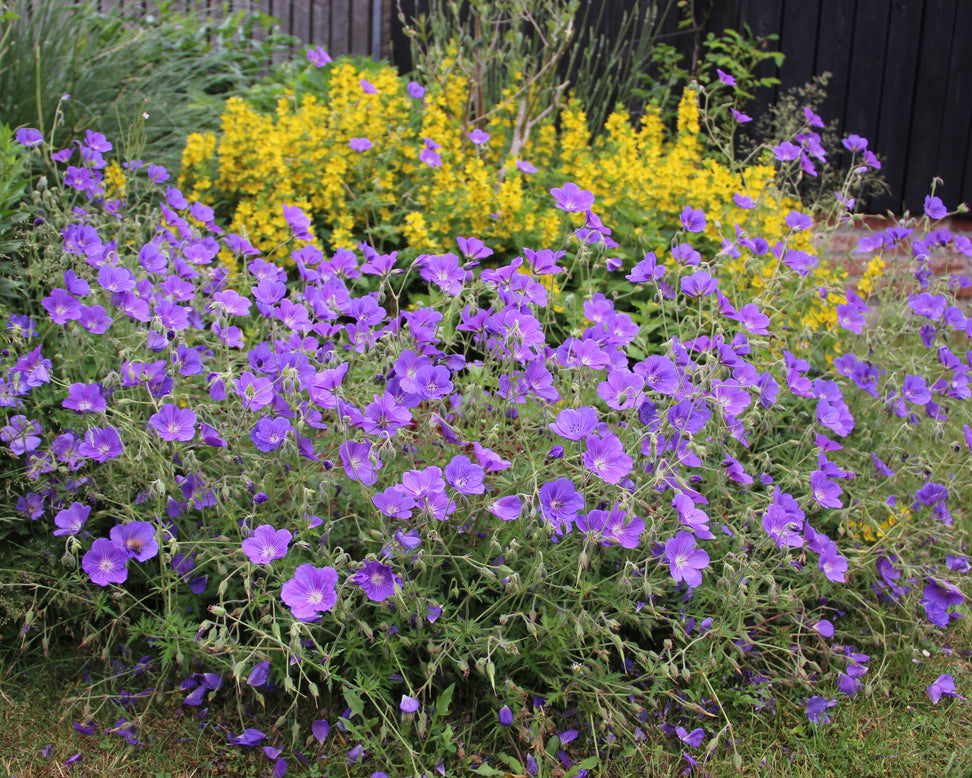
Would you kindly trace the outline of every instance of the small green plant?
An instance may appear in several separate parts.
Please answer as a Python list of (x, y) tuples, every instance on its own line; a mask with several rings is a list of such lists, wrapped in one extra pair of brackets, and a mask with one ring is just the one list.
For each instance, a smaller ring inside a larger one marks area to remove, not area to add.
[(13, 132), (7, 124), (0, 124), (0, 299), (10, 303), (16, 298), (20, 284), (16, 277), (19, 264), (19, 252), (22, 244), (28, 213), (22, 205), (27, 193), (28, 180), (25, 159), (19, 152), (20, 145), (15, 142)]

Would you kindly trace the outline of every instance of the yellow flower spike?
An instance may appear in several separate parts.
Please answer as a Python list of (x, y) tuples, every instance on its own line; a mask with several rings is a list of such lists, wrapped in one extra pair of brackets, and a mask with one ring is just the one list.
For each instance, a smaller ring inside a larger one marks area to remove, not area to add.
[(104, 168), (104, 176), (105, 194), (110, 199), (125, 197), (126, 189), (126, 179), (125, 172), (117, 162), (113, 160)]

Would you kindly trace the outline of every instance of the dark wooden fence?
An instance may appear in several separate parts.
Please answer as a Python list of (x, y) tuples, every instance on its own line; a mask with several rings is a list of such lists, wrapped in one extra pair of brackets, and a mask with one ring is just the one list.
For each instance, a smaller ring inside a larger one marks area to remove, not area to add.
[[(883, 170), (893, 194), (871, 200), (870, 210), (919, 210), (935, 175), (944, 179), (937, 192), (951, 208), (972, 196), (972, 0), (694, 0), (698, 30), (677, 32), (669, 25), (666, 38), (688, 53), (709, 32), (748, 27), (759, 36), (775, 34), (786, 59), (778, 75), (782, 84), (758, 97), (752, 112), (760, 113), (785, 90), (802, 85), (825, 70), (833, 73), (820, 114), (827, 120), (838, 119), (840, 132), (861, 134), (884, 162)], [(173, 7), (192, 7), (217, 16), (233, 9), (260, 10), (280, 18), (282, 29), (309, 44), (323, 44), (332, 55), (351, 53), (392, 59), (402, 68), (408, 64), (408, 52), (396, 14), (396, 0), (182, 0)], [(97, 0), (102, 9), (121, 6), (132, 11), (158, 9), (154, 0)], [(608, 25), (637, 0), (581, 0), (606, 6)], [(402, 0), (406, 11), (422, 0)]]
[(937, 192), (950, 208), (963, 201), (972, 202), (972, 6), (969, 0), (715, 0), (705, 30), (740, 29), (747, 23), (757, 35), (779, 34), (778, 47), (787, 57), (778, 75), (782, 83), (775, 93), (762, 96), (756, 110), (761, 110), (782, 91), (805, 83), (825, 70), (833, 73), (820, 114), (826, 119), (838, 118), (843, 133), (855, 133), (868, 138), (870, 146), (884, 161), (883, 171), (893, 194), (872, 200), (870, 210), (920, 210), (935, 175), (944, 179)]

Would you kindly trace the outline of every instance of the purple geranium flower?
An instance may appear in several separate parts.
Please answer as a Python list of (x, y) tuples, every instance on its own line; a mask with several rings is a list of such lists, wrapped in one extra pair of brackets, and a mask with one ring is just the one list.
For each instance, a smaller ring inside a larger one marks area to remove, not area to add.
[(692, 209), (691, 206), (685, 206), (681, 214), (680, 219), (683, 226), (688, 232), (697, 233), (703, 232), (706, 227), (706, 220), (705, 213), (700, 209)]
[(718, 279), (711, 276), (706, 270), (701, 270), (684, 277), (680, 280), (680, 286), (683, 293), (688, 297), (698, 299), (713, 294), (718, 287)]
[(512, 521), (517, 519), (520, 515), (522, 504), (520, 498), (515, 496), (508, 496), (497, 499), (487, 506), (487, 510), (494, 515), (505, 521)]
[(810, 228), (813, 223), (811, 216), (797, 211), (790, 211), (785, 218), (785, 223), (794, 231), (802, 231)]
[(73, 501), (69, 508), (60, 510), (56, 515), (54, 521), (58, 528), (54, 530), (53, 535), (57, 536), (78, 534), (89, 516), (92, 507)]
[(309, 231), (311, 224), (311, 219), (304, 213), (300, 207), (283, 204), (282, 206), (283, 214), (285, 218), (292, 230), (294, 237), (299, 240), (304, 240), (308, 241), (313, 240), (313, 236)]
[(412, 517), (412, 510), (416, 505), (416, 500), (399, 486), (395, 485), (375, 494), (372, 498), (373, 504), (385, 515), (393, 518), (406, 519)]
[(582, 406), (576, 409), (570, 408), (565, 409), (559, 413), (555, 422), (547, 426), (559, 436), (571, 440), (581, 440), (592, 432), (598, 424), (597, 410), (590, 406)]
[(963, 700), (967, 699), (955, 693), (955, 685), (954, 678), (949, 674), (942, 674), (937, 678), (935, 682), (927, 687), (927, 692), (930, 699), (934, 704), (938, 704), (942, 696), (948, 696)]
[(94, 541), (91, 549), (82, 557), (82, 568), (89, 576), (92, 582), (101, 586), (106, 586), (110, 583), (123, 583), (127, 578), (128, 572), (127, 567), (128, 555), (124, 548), (108, 539), (100, 538)]
[(449, 484), (461, 494), (482, 494), (486, 490), (483, 481), (486, 472), (482, 467), (471, 462), (469, 458), (463, 455), (456, 455), (444, 469), (444, 475)]
[(30, 420), (21, 413), (10, 418), (9, 423), (0, 428), (0, 440), (7, 442), (12, 453), (19, 456), (35, 450), (40, 446), (41, 440), (40, 436), (43, 430), (38, 420)]
[(609, 433), (603, 437), (596, 435), (591, 435), (586, 438), (587, 449), (583, 457), (585, 467), (607, 483), (617, 484), (631, 472), (633, 464), (633, 460), (625, 451), (621, 441), (614, 435)]
[(698, 748), (704, 739), (705, 733), (702, 728), (697, 728), (689, 732), (681, 725), (675, 728), (676, 734), (681, 741), (692, 748)]
[(760, 311), (758, 307), (752, 303), (748, 303), (739, 309), (735, 318), (751, 333), (759, 335), (769, 335), (768, 327), (771, 322), (770, 317)]
[(402, 580), (394, 574), (392, 568), (376, 561), (366, 561), (362, 569), (353, 575), (349, 580), (362, 587), (368, 599), (377, 602), (381, 602), (394, 595), (396, 586), (402, 587)]
[(308, 563), (299, 566), (294, 572), (294, 576), (283, 584), (281, 595), (283, 602), (290, 607), (295, 618), (301, 621), (314, 620), (319, 612), (330, 610), (337, 602), (336, 588), (339, 576), (333, 567), (318, 568)]
[(101, 463), (120, 455), (124, 449), (117, 429), (110, 426), (105, 428), (91, 428), (85, 434), (84, 439), (78, 450), (80, 455), (94, 460)]
[(818, 563), (820, 570), (824, 572), (826, 578), (832, 582), (843, 583), (846, 581), (845, 574), (848, 568), (848, 563), (847, 559), (838, 553), (836, 543), (831, 541), (821, 553)]
[(805, 517), (803, 512), (793, 497), (787, 493), (783, 493), (777, 488), (774, 494), (774, 500), (768, 507), (762, 520), (762, 525), (765, 530), (781, 549), (783, 546), (800, 547), (805, 543), (802, 534)]
[(420, 395), (422, 399), (432, 400), (441, 399), (452, 392), (453, 385), (450, 379), (450, 371), (446, 366), (428, 364), (418, 369), (414, 379), (407, 379), (402, 381), (402, 389)]
[(642, 375), (648, 387), (657, 392), (664, 395), (675, 395), (681, 382), (679, 373), (674, 363), (669, 357), (661, 355), (652, 355), (634, 367), (635, 372)]
[(857, 152), (866, 150), (868, 143), (867, 139), (855, 134), (851, 134), (841, 141), (844, 147), (853, 152)]
[(293, 430), (291, 422), (283, 417), (269, 417), (263, 416), (256, 424), (250, 433), (250, 439), (259, 450), (265, 452), (273, 451), (279, 448)]
[(44, 139), (42, 134), (37, 128), (21, 128), (16, 131), (15, 136), (17, 141), (26, 147), (35, 147), (41, 144)]
[(599, 383), (597, 389), (597, 394), (611, 409), (622, 410), (640, 406), (644, 398), (642, 391), (645, 381), (641, 376), (631, 372), (624, 368), (620, 368), (608, 372), (607, 380)]
[(829, 638), (833, 637), (835, 631), (832, 622), (826, 619), (823, 619), (811, 625), (811, 628), (824, 637)]
[(162, 405), (159, 411), (150, 417), (149, 424), (155, 428), (162, 440), (185, 442), (192, 440), (196, 433), (195, 425), (197, 420), (196, 414), (191, 409), (184, 409), (172, 403), (167, 403)]
[(468, 137), (473, 144), (478, 145), (487, 143), (490, 139), (489, 133), (479, 128), (476, 128), (469, 133), (468, 132)]
[(824, 471), (820, 470), (814, 470), (811, 474), (811, 488), (813, 497), (822, 507), (829, 508), (842, 508), (843, 504), (839, 497), (842, 492), (842, 487), (836, 482), (829, 479)]
[(702, 570), (709, 566), (710, 559), (708, 553), (702, 549), (697, 549), (695, 545), (695, 536), (687, 530), (680, 530), (675, 537), (668, 540), (665, 545), (665, 553), (672, 577), (677, 582), (683, 581), (691, 588), (698, 587), (702, 582)]
[(928, 195), (924, 201), (924, 212), (930, 219), (937, 220), (945, 218), (948, 212), (941, 198), (936, 196)]
[(272, 525), (264, 524), (257, 527), (252, 536), (242, 541), (242, 549), (252, 563), (263, 565), (284, 557), (288, 551), (288, 545), (293, 536), (291, 532), (285, 529), (277, 530)]
[(793, 161), (799, 159), (801, 155), (801, 148), (798, 146), (788, 141), (785, 141), (779, 145), (772, 148), (775, 159), (784, 162)]
[(933, 624), (943, 627), (947, 626), (951, 618), (959, 618), (960, 614), (948, 613), (947, 609), (952, 606), (956, 606), (964, 602), (964, 596), (958, 588), (947, 582), (928, 578), (929, 582), (923, 591), (922, 603), (925, 609), (926, 615)]
[(831, 720), (825, 711), (837, 704), (836, 700), (828, 700), (819, 696), (813, 696), (807, 700), (806, 707), (806, 714), (809, 721), (814, 724), (828, 724)]
[(549, 193), (554, 197), (557, 207), (568, 212), (584, 212), (590, 210), (595, 200), (594, 195), (588, 190), (582, 190), (576, 183), (566, 182), (562, 188), (552, 188)]
[(690, 435), (695, 434), (703, 428), (711, 416), (711, 412), (705, 400), (698, 397), (698, 399), (685, 399), (670, 407), (667, 415), (669, 422), (678, 432)]
[(65, 324), (71, 320), (75, 320), (80, 317), (81, 307), (80, 302), (65, 290), (58, 287), (51, 290), (50, 296), (44, 297), (41, 302), (44, 308), (49, 312), (51, 320), (56, 324)]
[(234, 381), (234, 387), (237, 394), (243, 398), (245, 410), (259, 411), (270, 403), (274, 399), (273, 382), (269, 379), (261, 376), (259, 377), (250, 372), (244, 372), (240, 377)]
[(329, 735), (330, 731), (330, 725), (325, 719), (312, 721), (311, 728), (312, 734), (319, 744), (323, 744)]
[(345, 472), (350, 479), (358, 481), (365, 485), (371, 486), (378, 480), (376, 471), (382, 467), (382, 463), (376, 456), (374, 460), (370, 457), (372, 445), (368, 442), (360, 443), (352, 441), (346, 441), (339, 447), (339, 453)]
[(420, 707), (420, 701), (413, 697), (403, 694), (400, 703), (400, 710), (404, 713), (409, 714), (417, 712)]
[(544, 483), (540, 488), (539, 493), (541, 512), (545, 519), (558, 530), (563, 531), (563, 524), (569, 526), (584, 507), (584, 500), (582, 495), (578, 493), (573, 483), (568, 478), (559, 478), (554, 481)]
[(366, 137), (355, 137), (350, 139), (349, 145), (352, 150), (359, 152), (363, 152), (373, 147), (372, 141)]
[(318, 68), (321, 68), (332, 62), (332, 58), (330, 56), (322, 46), (317, 46), (308, 50), (306, 55), (309, 62)]
[(238, 736), (234, 736), (228, 733), (228, 740), (233, 745), (250, 747), (257, 746), (262, 740), (266, 739), (267, 736), (259, 730), (254, 728), (245, 728), (243, 732)]
[(128, 556), (139, 562), (144, 562), (156, 556), (159, 549), (158, 543), (155, 539), (155, 528), (150, 522), (136, 521), (127, 524), (114, 526), (110, 531), (109, 535), (111, 540), (126, 552)]

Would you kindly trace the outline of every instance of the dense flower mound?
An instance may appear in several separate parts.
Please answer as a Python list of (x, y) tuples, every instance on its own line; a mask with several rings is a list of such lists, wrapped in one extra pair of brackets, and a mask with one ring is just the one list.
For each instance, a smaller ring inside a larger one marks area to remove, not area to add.
[[(36, 232), (57, 246), (58, 274), (45, 279), (38, 314), (7, 317), (0, 374), (0, 442), (23, 466), (18, 504), (25, 537), (63, 562), (30, 618), (71, 603), (73, 620), (108, 618), (170, 661), (204, 663), (183, 686), (187, 704), (200, 704), (227, 679), (311, 696), (355, 740), (352, 763), (402, 732), (419, 741), (436, 731), (435, 754), (410, 752), (408, 769), (463, 761), (447, 711), (456, 694), (503, 739), (513, 721), (526, 744), (558, 732), (563, 763), (592, 752), (619, 753), (657, 724), (689, 750), (714, 744), (739, 706), (804, 705), (811, 721), (823, 721), (835, 694), (857, 694), (870, 659), (858, 646), (907, 622), (944, 630), (964, 606), (961, 512), (970, 498), (968, 409), (972, 324), (953, 299), (966, 277), (931, 283), (915, 232), (916, 285), (902, 319), (889, 322), (853, 293), (841, 310), (844, 352), (831, 361), (784, 327), (789, 303), (774, 299), (783, 282), (807, 277), (784, 236), (769, 281), (752, 297), (723, 285), (718, 257), (686, 249), (613, 267), (622, 293), (588, 295), (567, 330), (549, 301), (549, 282), (611, 260), (610, 209), (595, 215), (596, 195), (568, 179), (548, 191), (544, 216), (578, 212), (598, 238), (577, 242), (573, 223), (559, 241), (525, 247), (512, 261), (481, 266), (492, 251), (478, 236), (458, 236), (452, 251), (403, 260), (365, 244), (324, 253), (299, 205), (282, 206), (289, 273), (238, 233), (218, 227), (208, 206), (184, 196), (158, 167), (126, 162), (126, 200), (106, 198), (101, 171), (112, 144), (93, 133), (79, 149), (80, 161), (60, 153), (63, 209), (51, 204)], [(677, 248), (710, 221), (705, 210), (686, 202), (668, 229)], [(654, 299), (660, 324), (650, 337), (616, 303), (626, 297)], [(418, 278), (427, 288), (427, 305), (403, 305), (402, 290)], [(264, 733), (247, 729), (232, 742), (259, 746)], [(231, 277), (219, 254), (230, 253), (244, 270)], [(322, 717), (311, 730), (321, 740), (330, 728)], [(739, 227), (742, 241), (768, 241)]]

